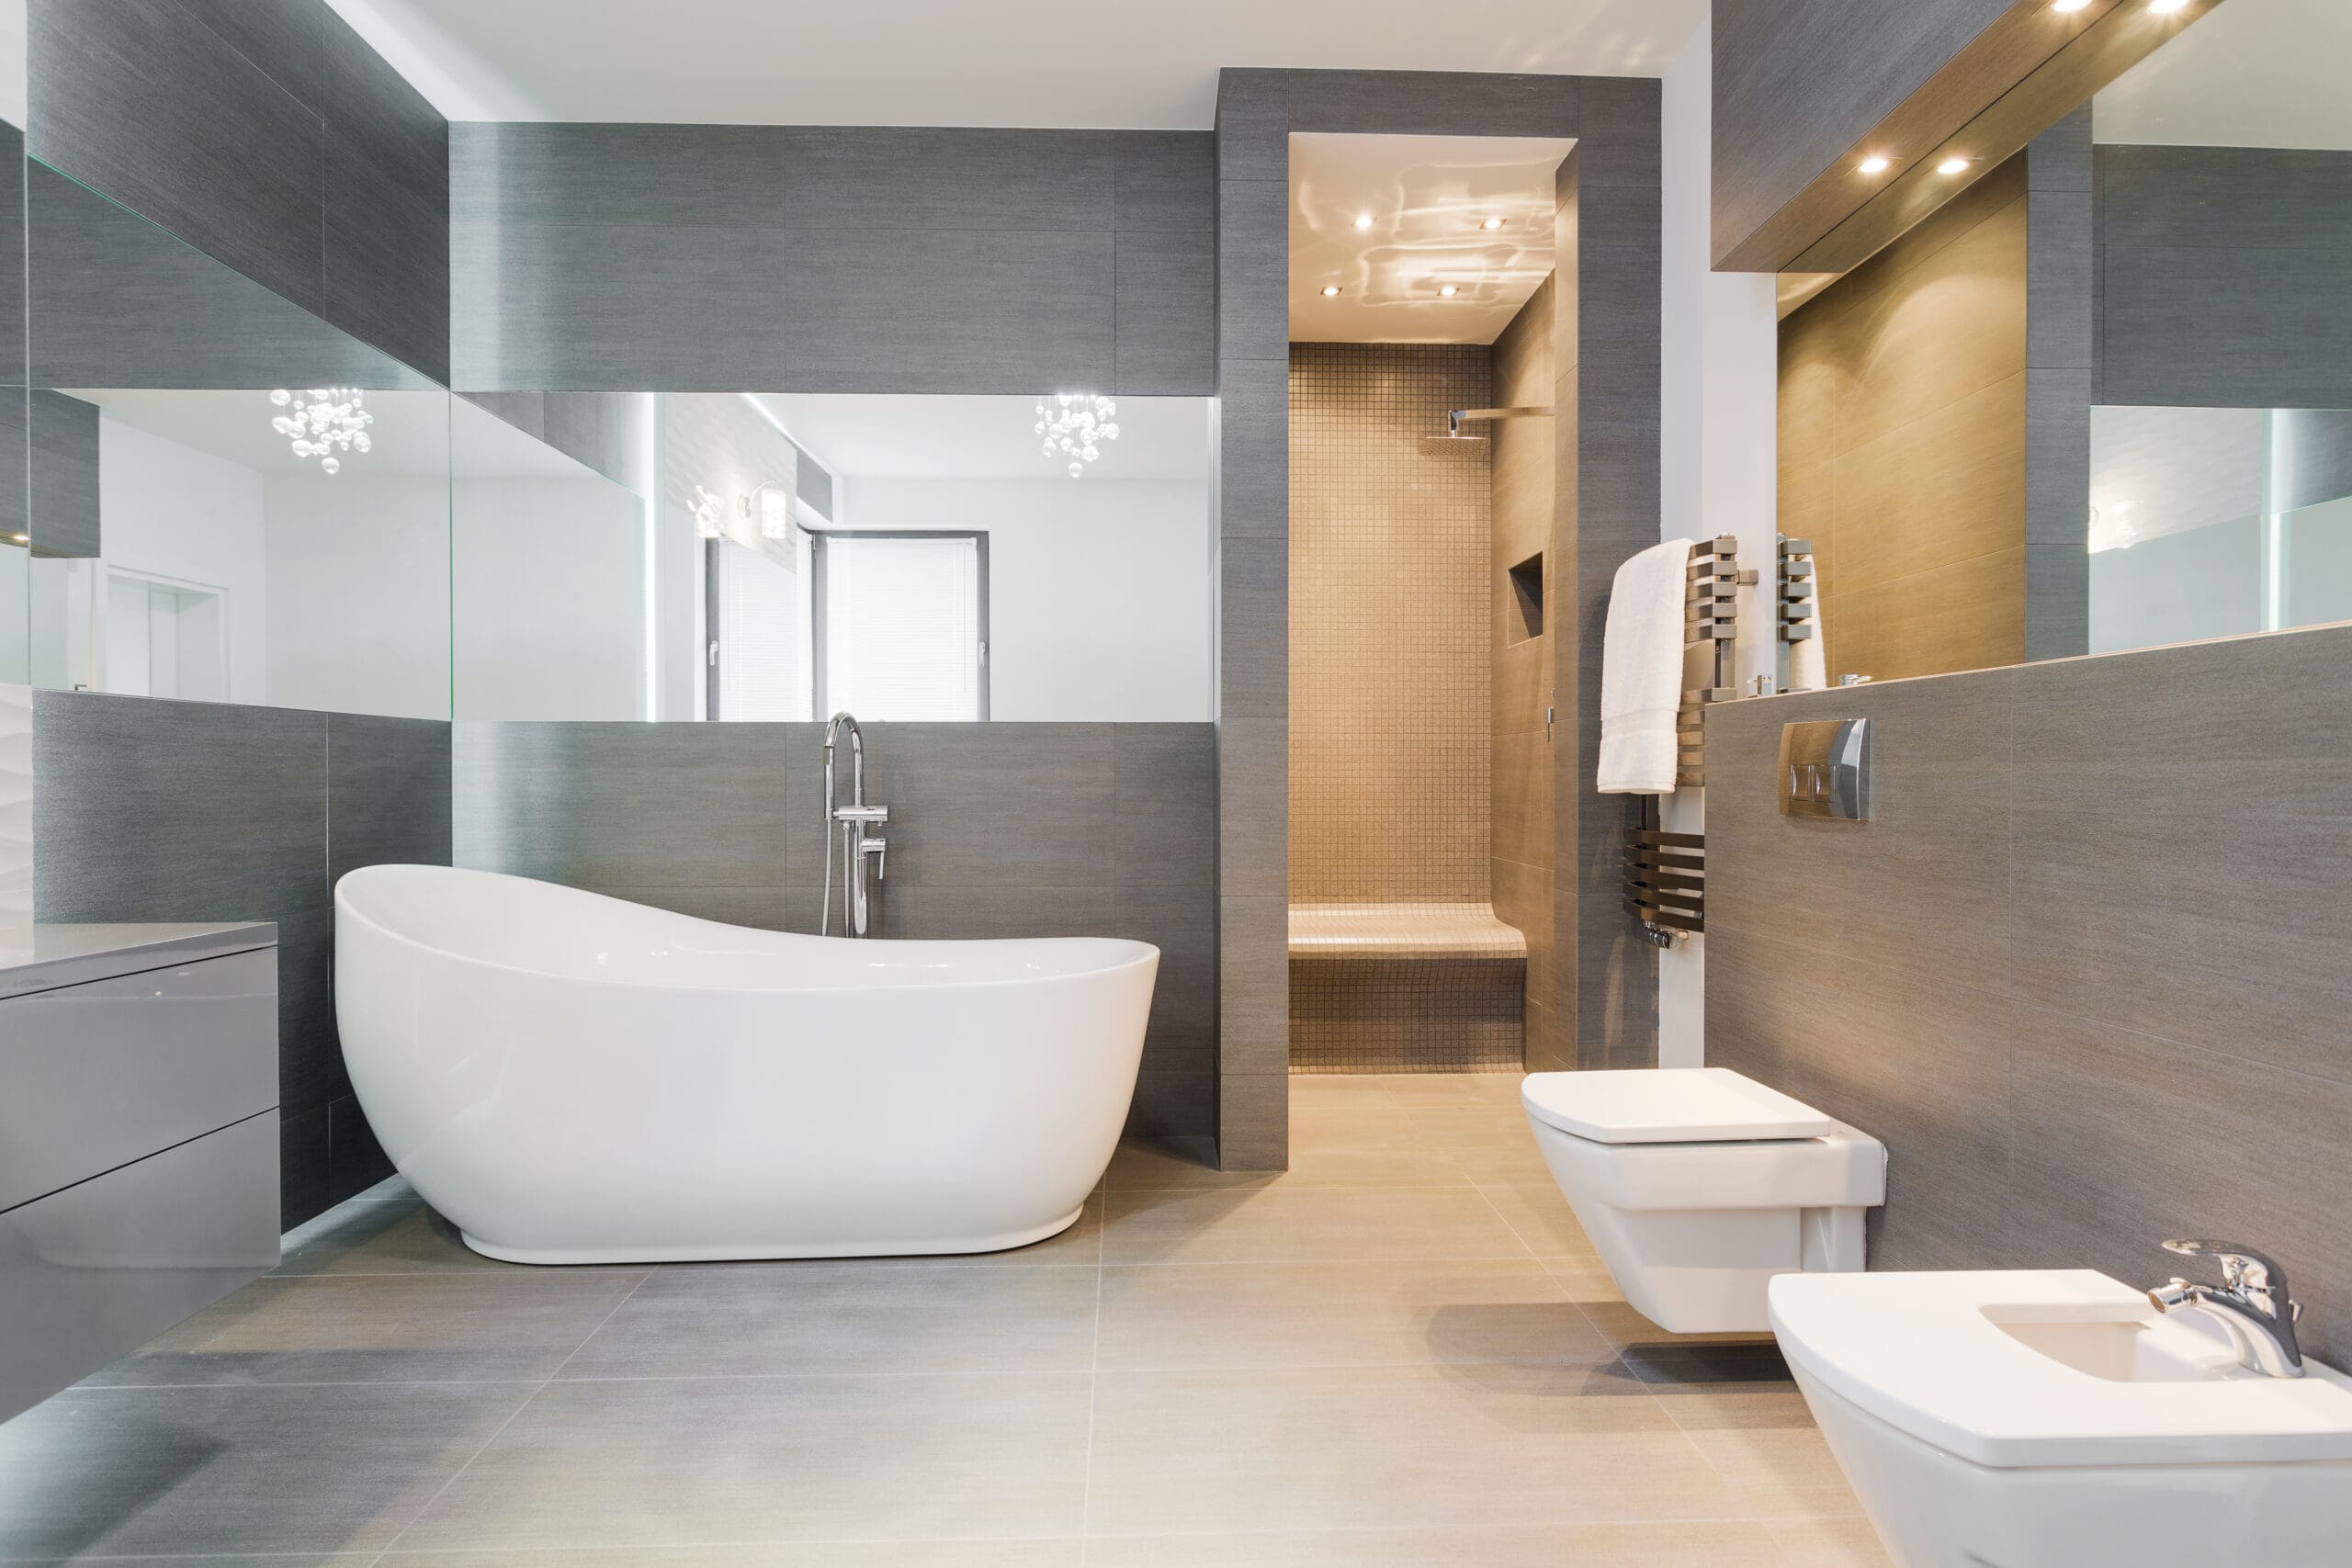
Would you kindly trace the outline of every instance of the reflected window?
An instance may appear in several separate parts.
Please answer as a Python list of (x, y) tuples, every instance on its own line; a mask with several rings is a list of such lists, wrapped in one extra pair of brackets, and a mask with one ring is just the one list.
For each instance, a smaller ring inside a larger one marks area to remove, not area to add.
[(818, 616), (817, 712), (850, 711), (863, 719), (901, 721), (974, 721), (988, 717), (986, 649), (986, 535), (979, 533), (832, 533), (817, 535), (815, 554)]

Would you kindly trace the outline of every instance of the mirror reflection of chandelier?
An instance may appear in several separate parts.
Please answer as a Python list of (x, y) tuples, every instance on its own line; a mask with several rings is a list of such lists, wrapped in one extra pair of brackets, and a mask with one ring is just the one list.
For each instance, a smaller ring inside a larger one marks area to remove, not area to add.
[(1037, 422), (1033, 432), (1043, 438), (1043, 452), (1046, 457), (1066, 456), (1071, 458), (1067, 471), (1074, 479), (1083, 473), (1085, 465), (1098, 460), (1101, 444), (1118, 438), (1119, 428), (1115, 422), (1116, 403), (1107, 396), (1087, 393), (1059, 393), (1036, 404)]
[(332, 476), (340, 470), (340, 452), (368, 453), (373, 445), (366, 428), (374, 423), (374, 415), (363, 408), (364, 391), (355, 388), (323, 388), (297, 392), (279, 388), (269, 394), (271, 405), (284, 411), (272, 418), (272, 429), (289, 439), (293, 454), (300, 458), (318, 457), (322, 472)]

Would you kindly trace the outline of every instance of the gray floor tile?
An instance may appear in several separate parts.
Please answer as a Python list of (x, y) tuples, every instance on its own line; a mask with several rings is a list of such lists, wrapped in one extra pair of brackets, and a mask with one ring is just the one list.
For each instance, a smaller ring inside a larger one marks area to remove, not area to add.
[[(528, 1270), (529, 1266), (509, 1264), (483, 1257), (468, 1248), (454, 1227), (417, 1200), (401, 1201), (347, 1201), (288, 1234), (278, 1275), (397, 1274)], [(628, 1271), (643, 1273), (641, 1264)]]
[(1468, 1526), (1378, 1530), (1297, 1531), (1098, 1540), (1089, 1543), (1089, 1568), (1787, 1568), (1787, 1561), (1765, 1527), (1750, 1522), (1498, 1528)]
[(1102, 1372), (1098, 1379), (1089, 1528), (1106, 1536), (1229, 1530), (1501, 1526), (1724, 1517), (1713, 1472), (1655, 1400), (1611, 1369), (1444, 1366), (1191, 1372)]
[(1111, 1266), (1102, 1274), (1099, 1365), (1105, 1369), (1188, 1369), (1364, 1364), (1477, 1363), (1533, 1367), (1590, 1365), (1613, 1360), (1616, 1351), (1541, 1266), (1532, 1262), (1417, 1262), (1388, 1264)]
[(1085, 1481), (1090, 1381), (1082, 1375), (801, 1378), (549, 1383), (398, 1540), (404, 1550), (658, 1545), (684, 1540), (766, 1541), (1064, 1535), (1079, 1530)]
[(515, 1269), (495, 1274), (467, 1273), (385, 1276), (270, 1277), (255, 1282), (87, 1380), (89, 1387), (194, 1383), (541, 1381), (553, 1374), (646, 1276), (639, 1272)]
[[(1433, 1139), (1414, 1112), (1400, 1106), (1370, 1103), (1340, 1106), (1293, 1105), (1289, 1120), (1289, 1168), (1273, 1179), (1289, 1186), (1457, 1186), (1468, 1183), (1461, 1166)], [(1135, 1190), (1250, 1186), (1267, 1182), (1268, 1174), (1217, 1170), (1149, 1146), (1123, 1147), (1114, 1158), (1108, 1184), (1114, 1189)]]
[(1523, 1258), (1532, 1254), (1476, 1188), (1275, 1187), (1198, 1192), (1112, 1190), (1102, 1255), (1108, 1263), (1240, 1262)]
[(581, 1348), (561, 1374), (566, 1378), (694, 1377), (858, 1372), (1088, 1371), (1092, 1360), (1098, 1272), (1091, 1265), (1011, 1269), (980, 1267), (917, 1269), (820, 1262), (664, 1270), (647, 1282)]
[(985, 1540), (823, 1541), (743, 1546), (685, 1546), (562, 1550), (534, 1552), (520, 1562), (510, 1551), (392, 1552), (379, 1559), (384, 1568), (1079, 1568), (1084, 1551), (1078, 1538)]
[(330, 1552), (383, 1548), (529, 1395), (528, 1386), (513, 1384), (71, 1390), (0, 1427), (0, 1558), (151, 1553)]

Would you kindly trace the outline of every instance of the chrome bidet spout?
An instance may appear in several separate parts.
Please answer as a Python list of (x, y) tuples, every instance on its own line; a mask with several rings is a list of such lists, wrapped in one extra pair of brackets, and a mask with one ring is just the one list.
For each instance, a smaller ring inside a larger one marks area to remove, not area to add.
[[(829, 934), (833, 908), (832, 879), (836, 858), (842, 866), (844, 935), (861, 938), (870, 935), (869, 858), (872, 881), (881, 881), (886, 874), (887, 840), (870, 834), (867, 829), (888, 820), (888, 807), (869, 805), (865, 795), (863, 731), (850, 713), (839, 711), (827, 725), (823, 744), (823, 794), (828, 840), (820, 934)], [(848, 734), (851, 754), (851, 801), (846, 807), (838, 803), (835, 761), (836, 746), (844, 728)]]
[(2182, 1256), (2215, 1258), (2222, 1269), (2223, 1283), (2218, 1288), (2177, 1277), (2146, 1293), (2160, 1313), (2191, 1309), (2207, 1314), (2223, 1329), (2245, 1368), (2276, 1377), (2301, 1377), (2304, 1371), (2294, 1325), (2301, 1308), (2290, 1296), (2285, 1272), (2272, 1258), (2239, 1244), (2193, 1240), (2165, 1240), (2163, 1247)]

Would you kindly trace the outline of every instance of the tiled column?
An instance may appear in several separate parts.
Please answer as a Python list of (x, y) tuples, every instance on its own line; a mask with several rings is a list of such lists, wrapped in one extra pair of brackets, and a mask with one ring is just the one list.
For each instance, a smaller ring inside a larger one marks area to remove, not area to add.
[(1276, 73), (1227, 71), (1221, 81), (1218, 122), (1218, 796), (1219, 1150), (1226, 1168), (1278, 1169), (1287, 1165), (1288, 414), (1287, 358), (1288, 108)]
[(2088, 652), (2088, 562), (2084, 521), (2089, 511), (2090, 408), (2093, 400), (2095, 245), (2091, 107), (2086, 105), (2030, 142), (2027, 150), (2028, 214), (2025, 656), (2030, 661)]

